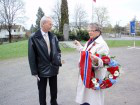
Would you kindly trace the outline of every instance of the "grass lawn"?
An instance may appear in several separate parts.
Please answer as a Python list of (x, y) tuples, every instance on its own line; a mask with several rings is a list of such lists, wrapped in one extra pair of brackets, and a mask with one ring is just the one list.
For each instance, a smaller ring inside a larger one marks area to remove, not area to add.
[[(27, 56), (28, 49), (28, 45), (27, 40), (25, 40), (23, 41), (15, 42), (13, 43), (0, 45), (0, 60), (12, 58), (22, 57)], [(133, 41), (115, 40), (107, 40), (106, 42), (108, 43), (109, 47), (120, 47), (129, 46), (133, 46)], [(72, 48), (65, 48), (61, 46), (60, 47), (62, 51), (62, 53), (68, 53), (73, 52), (76, 50)], [(136, 41), (136, 46), (140, 46), (140, 41)]]
[[(127, 40), (106, 40), (107, 43), (109, 47), (122, 47), (129, 46), (133, 46), (134, 42), (135, 41), (130, 40), (129, 41)], [(136, 46), (140, 46), (140, 41), (136, 41), (135, 40)]]
[[(12, 58), (15, 58), (27, 56), (28, 48), (28, 42), (29, 41), (25, 40), (23, 41), (22, 41), (11, 43), (0, 45), (0, 60)], [(75, 49), (71, 48), (64, 48), (60, 46), (62, 53), (67, 53), (75, 51)]]
[(11, 43), (0, 45), (0, 60), (12, 58), (23, 57), (23, 56), (27, 56), (27, 39), (26, 41), (22, 41)]

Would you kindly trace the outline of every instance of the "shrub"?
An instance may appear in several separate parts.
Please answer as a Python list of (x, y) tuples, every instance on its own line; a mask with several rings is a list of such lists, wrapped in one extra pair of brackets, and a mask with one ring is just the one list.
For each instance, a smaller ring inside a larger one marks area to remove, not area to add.
[(69, 38), (69, 40), (77, 40), (78, 39), (76, 33), (77, 32), (71, 31), (70, 31)]
[(77, 33), (78, 40), (82, 40), (87, 41), (89, 38), (88, 32), (85, 30), (79, 30)]
[(137, 32), (137, 36), (140, 36), (140, 32)]
[(59, 41), (63, 41), (64, 39), (63, 34), (61, 32), (57, 31), (52, 31), (52, 33), (54, 33), (57, 37)]

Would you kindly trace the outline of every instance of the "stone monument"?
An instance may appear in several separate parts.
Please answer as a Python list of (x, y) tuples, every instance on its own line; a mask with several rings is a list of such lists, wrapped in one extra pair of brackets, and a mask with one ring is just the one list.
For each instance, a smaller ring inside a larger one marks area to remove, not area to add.
[(67, 41), (68, 41), (69, 37), (69, 25), (68, 24), (64, 24), (63, 30), (64, 40)]

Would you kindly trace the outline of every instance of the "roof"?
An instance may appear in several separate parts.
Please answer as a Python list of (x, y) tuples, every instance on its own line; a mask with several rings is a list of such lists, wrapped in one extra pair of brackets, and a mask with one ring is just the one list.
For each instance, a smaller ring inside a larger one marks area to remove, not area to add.
[[(24, 26), (20, 25), (12, 25), (12, 29), (18, 29)], [(3, 25), (0, 25), (0, 29), (6, 29), (7, 26)]]

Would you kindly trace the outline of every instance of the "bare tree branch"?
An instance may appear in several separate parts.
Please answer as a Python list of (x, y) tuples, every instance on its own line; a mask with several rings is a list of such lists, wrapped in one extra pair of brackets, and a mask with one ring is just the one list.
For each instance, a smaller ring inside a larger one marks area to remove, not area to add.
[(95, 8), (95, 17), (97, 18), (97, 22), (102, 26), (103, 26), (108, 23), (108, 19), (109, 19), (107, 8), (103, 7), (97, 7), (99, 8)]
[(61, 17), (60, 5), (59, 1), (57, 1), (54, 8), (53, 7), (53, 12), (52, 10), (53, 14), (52, 17), (54, 21), (54, 25), (57, 30), (59, 30), (60, 29)]
[(82, 25), (83, 27), (86, 22), (87, 24), (87, 19), (86, 21), (87, 17), (88, 17), (86, 12), (81, 5), (77, 4), (75, 7), (74, 14), (74, 19), (73, 17), (75, 24), (76, 28), (78, 28), (80, 30), (82, 27)]
[(17, 21), (20, 16), (24, 11), (24, 3), (20, 0), (0, 0), (0, 18), (3, 23), (5, 28), (7, 28), (7, 30), (9, 33), (9, 42), (11, 42), (12, 35), (11, 34), (11, 30), (13, 24), (15, 24), (13, 23)]

